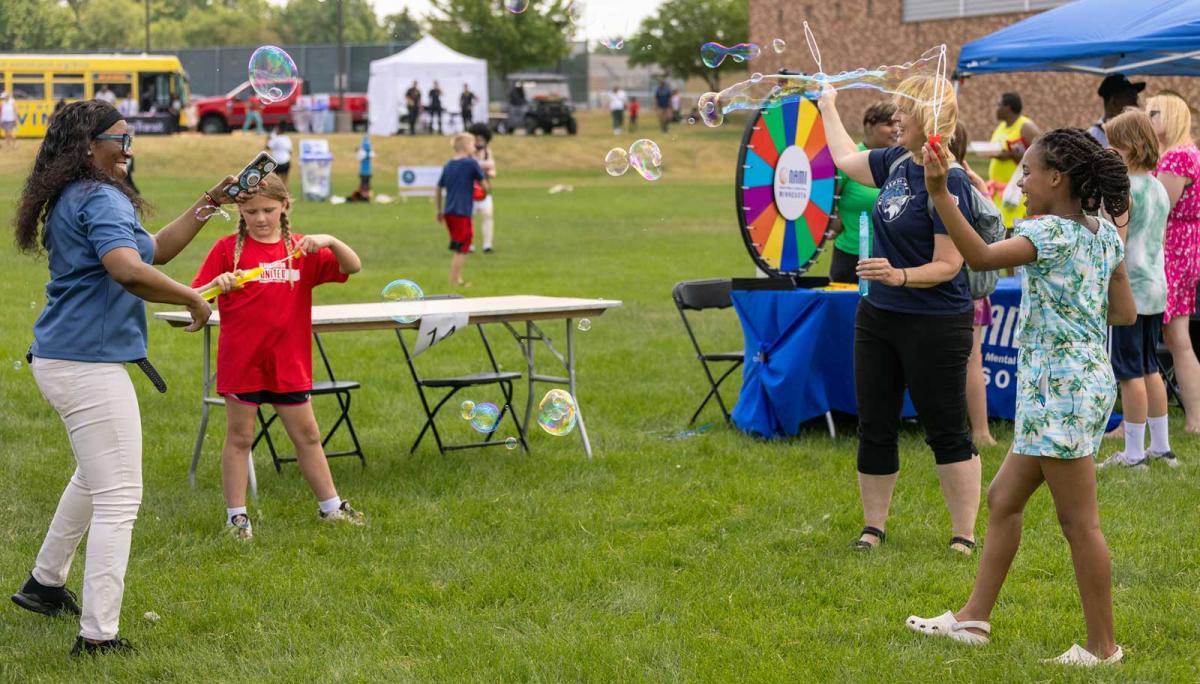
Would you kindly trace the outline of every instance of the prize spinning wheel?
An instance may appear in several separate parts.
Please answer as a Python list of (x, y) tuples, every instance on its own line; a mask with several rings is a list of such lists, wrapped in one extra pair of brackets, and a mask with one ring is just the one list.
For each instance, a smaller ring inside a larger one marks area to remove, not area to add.
[(836, 168), (826, 142), (820, 115), (814, 103), (804, 97), (792, 97), (760, 109), (749, 121), (740, 150), (736, 183), (737, 211), (745, 245), (758, 268), (772, 276), (793, 277), (802, 274), (816, 259), (822, 247), (833, 207)]

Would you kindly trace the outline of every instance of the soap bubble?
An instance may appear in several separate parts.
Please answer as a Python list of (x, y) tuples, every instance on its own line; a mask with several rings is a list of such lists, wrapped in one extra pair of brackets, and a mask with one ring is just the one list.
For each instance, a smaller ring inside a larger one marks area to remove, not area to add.
[(251, 55), (248, 66), (250, 84), (261, 100), (265, 102), (273, 102), (290, 97), (301, 83), (296, 65), (288, 53), (279, 47), (267, 45), (258, 48)]
[(588, 332), (591, 328), (591, 321), (585, 318), (578, 321), (577, 327), (579, 331), (584, 332)]
[(756, 43), (741, 43), (728, 47), (716, 42), (708, 42), (701, 46), (700, 52), (703, 63), (710, 68), (717, 68), (727, 56), (739, 63), (758, 57), (761, 53), (761, 49)]
[(508, 437), (504, 443), (506, 449), (510, 450), (514, 450), (519, 446), (519, 441), (514, 437)]
[(225, 221), (231, 221), (232, 217), (226, 210), (218, 206), (211, 204), (207, 204), (204, 206), (196, 209), (194, 213), (198, 221), (207, 221), (215, 215), (220, 215)]
[(760, 82), (763, 78), (763, 74), (758, 72), (754, 72), (750, 78), (750, 82), (755, 83)]
[(624, 44), (624, 39), (617, 37), (602, 40), (602, 44), (610, 50), (619, 50), (623, 48)]
[(504, 5), (507, 10), (515, 14), (521, 13), (527, 10), (529, 6), (529, 0), (504, 0)]
[(567, 391), (560, 389), (553, 389), (548, 392), (539, 404), (537, 420), (540, 427), (549, 434), (556, 436), (563, 436), (569, 434), (575, 427), (577, 420), (577, 407), (574, 399)]
[[(382, 299), (386, 302), (410, 302), (422, 300), (424, 296), (423, 290), (415, 282), (405, 279), (398, 279), (386, 284), (381, 293)], [(419, 314), (392, 315), (392, 319), (396, 322), (402, 324), (407, 324), (415, 322), (420, 318)]]
[(634, 142), (630, 147), (628, 156), (630, 165), (646, 180), (654, 181), (659, 179), (662, 174), (662, 157), (660, 149), (654, 141), (647, 139), (641, 139)]
[(624, 149), (618, 148), (613, 148), (607, 154), (605, 158), (605, 169), (608, 174), (615, 177), (623, 175), (628, 171), (630, 163), (628, 155)]
[[(788, 98), (801, 97), (816, 100), (826, 84), (838, 90), (867, 89), (913, 99), (909, 95), (899, 92), (901, 84), (906, 80), (915, 76), (937, 76), (939, 59), (942, 53), (943, 45), (927, 50), (918, 60), (898, 65), (882, 66), (870, 70), (863, 68), (831, 75), (820, 72), (811, 75), (797, 74), (768, 74), (757, 80), (752, 78), (733, 85), (718, 93), (712, 91), (699, 97), (698, 104), (702, 122), (713, 128), (722, 124), (726, 115), (734, 111), (759, 109), (780, 106), (781, 101)], [(914, 102), (923, 105), (934, 105), (934, 100)]]
[(777, 38), (772, 41), (772, 47), (775, 53), (779, 54), (784, 52), (786, 48), (786, 43), (783, 39)]
[(693, 117), (689, 117), (687, 121), (688, 125), (694, 125), (696, 121), (697, 120)]
[(20, 370), (22, 366), (22, 362), (19, 360), (14, 360), (13, 363), (13, 369), (16, 370)]
[(460, 415), (465, 420), (470, 420), (474, 415), (476, 407), (475, 401), (465, 400), (460, 405)]
[(500, 409), (496, 404), (489, 402), (482, 402), (475, 405), (473, 414), (470, 419), (471, 427), (477, 431), (483, 433), (490, 433), (496, 430), (499, 425), (500, 413)]

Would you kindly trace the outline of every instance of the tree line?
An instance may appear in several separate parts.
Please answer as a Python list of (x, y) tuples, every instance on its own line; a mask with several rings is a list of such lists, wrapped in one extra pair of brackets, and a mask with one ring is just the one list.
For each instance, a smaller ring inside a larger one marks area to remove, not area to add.
[[(337, 0), (288, 0), (282, 4), (260, 0), (123, 0), (0, 0), (0, 51), (122, 51), (146, 48), (146, 9), (148, 5), (150, 49), (278, 44), (335, 44)], [(501, 76), (523, 69), (549, 67), (570, 54), (571, 40), (584, 35), (596, 40), (609, 37), (591, 35), (577, 0), (531, 0), (529, 9), (517, 15), (507, 11), (500, 0), (432, 0), (433, 11), (426, 17), (413, 17), (407, 9), (381, 18), (376, 15), (371, 0), (343, 0), (343, 40), (348, 43), (413, 42), (428, 33), (462, 53), (487, 60), (492, 71)], [(728, 44), (748, 40), (748, 3), (744, 0), (668, 0), (624, 42), (632, 65), (655, 65), (666, 75), (682, 78), (699, 75), (717, 90), (720, 73), (702, 65), (698, 46), (713, 39)]]

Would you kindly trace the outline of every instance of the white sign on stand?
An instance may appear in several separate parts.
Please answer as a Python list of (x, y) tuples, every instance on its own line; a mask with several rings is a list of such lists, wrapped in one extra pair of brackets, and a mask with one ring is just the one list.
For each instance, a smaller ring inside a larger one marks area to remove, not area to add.
[(416, 344), (413, 353), (414, 357), (418, 355), (435, 344), (445, 339), (458, 330), (467, 326), (469, 319), (469, 313), (448, 313), (423, 316), (421, 320)]
[(433, 196), (442, 172), (442, 167), (434, 166), (400, 166), (397, 173), (399, 192), (400, 196)]

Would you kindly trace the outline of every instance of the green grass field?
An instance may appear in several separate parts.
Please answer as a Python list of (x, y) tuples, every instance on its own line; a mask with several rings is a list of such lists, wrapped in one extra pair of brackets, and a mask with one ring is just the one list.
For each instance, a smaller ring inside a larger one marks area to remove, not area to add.
[[(865, 556), (850, 550), (862, 520), (855, 482), (853, 421), (832, 442), (818, 425), (801, 439), (765, 443), (723, 426), (677, 440), (705, 385), (670, 299), (671, 285), (682, 279), (752, 274), (734, 217), (731, 181), (740, 131), (682, 126), (660, 137), (667, 170), (659, 182), (605, 176), (600, 163), (613, 141), (600, 118), (587, 118), (579, 138), (498, 140), (497, 253), (467, 260), (472, 296), (522, 293), (616, 298), (625, 302), (578, 335), (581, 402), (597, 453), (587, 462), (575, 435), (558, 439), (534, 430), (530, 455), (498, 449), (438, 455), (430, 442), (408, 454), (422, 415), (398, 346), (387, 331), (331, 334), (325, 338), (339, 376), (363, 381), (352, 411), (369, 460), (366, 469), (347, 459), (332, 461), (338, 489), (370, 518), (364, 529), (325, 528), (295, 465), (276, 475), (264, 450), (256, 454), (260, 485), (253, 543), (238, 544), (225, 537), (217, 460), (225, 423), (219, 410), (210, 426), (196, 489), (184, 479), (199, 409), (201, 338), (151, 320), (151, 355), (172, 388), (160, 396), (136, 373), (144, 427), (145, 495), (127, 578), (122, 631), (141, 654), (79, 662), (66, 657), (78, 624), (0, 607), (0, 680), (341, 681), (1088, 681), (1193, 682), (1200, 680), (1200, 585), (1198, 439), (1172, 434), (1183, 469), (1101, 474), (1101, 508), (1113, 559), (1116, 626), (1127, 662), (1103, 673), (1068, 672), (1036, 663), (1085, 638), (1069, 556), (1046, 491), (1036, 494), (1026, 514), (1024, 543), (994, 617), (994, 643), (980, 651), (919, 637), (903, 628), (907, 614), (937, 614), (965, 600), (977, 561), (948, 552), (949, 525), (930, 455), (917, 430), (903, 436), (903, 469), (884, 548)], [(5, 475), (0, 484), (0, 590), (14, 591), (26, 576), (73, 463), (62, 424), (40, 395), (22, 358), (42, 301), (45, 261), (17, 255), (0, 249), (0, 443)], [(336, 234), (359, 251), (365, 268), (346, 285), (318, 289), (318, 303), (374, 301), (387, 281), (406, 276), (433, 292), (446, 291), (446, 238), (427, 201), (386, 205), (294, 207), (295, 230)], [(137, 140), (137, 181), (158, 210), (145, 224), (154, 231), (222, 175), (240, 168), (261, 140), (236, 136)], [(376, 191), (392, 190), (395, 165), (439, 163), (447, 156), (447, 140), (377, 140)], [(23, 140), (18, 153), (0, 155), (0, 222), (7, 226), (36, 143)], [(432, 372), (480, 370), (475, 346), (465, 336), (451, 339), (422, 359)], [(234, 226), (216, 219), (166, 272), (189, 281), (211, 243)], [(742, 338), (733, 312), (702, 326), (713, 347), (737, 348)], [(340, 194), (352, 190), (354, 136), (333, 136)], [(506, 368), (522, 368), (515, 345), (497, 328), (490, 333)], [(468, 438), (469, 428), (449, 410), (441, 422), (453, 437)], [(984, 452), (985, 485), (1005, 454), (999, 446)], [(318, 401), (318, 416), (328, 425), (332, 400)], [(83, 553), (78, 555), (70, 586), (80, 588)], [(555, 183), (574, 185), (573, 192), (547, 194)], [(994, 425), (1002, 444), (1011, 436), (1008, 425)]]

